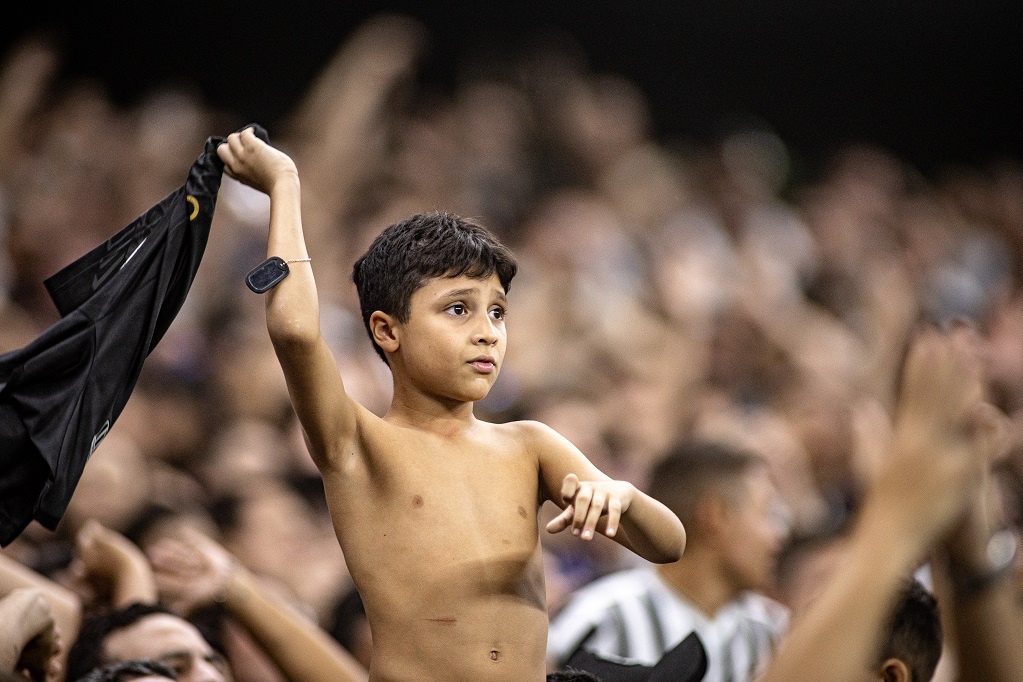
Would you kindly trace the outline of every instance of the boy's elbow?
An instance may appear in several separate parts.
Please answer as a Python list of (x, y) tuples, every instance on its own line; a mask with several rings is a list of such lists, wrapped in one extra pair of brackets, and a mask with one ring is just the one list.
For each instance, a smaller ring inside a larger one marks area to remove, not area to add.
[(668, 563), (676, 561), (682, 558), (687, 544), (687, 535), (684, 527), (680, 521), (678, 528), (678, 533), (676, 537), (676, 541), (670, 553), (672, 557)]
[(669, 541), (664, 543), (661, 549), (660, 555), (653, 562), (663, 564), (676, 562), (681, 559), (684, 553), (687, 541), (687, 536), (684, 526), (679, 522), (676, 529), (671, 535)]
[(267, 323), (267, 329), (271, 340), (276, 350), (285, 352), (298, 351), (316, 344), (320, 339), (320, 331), (318, 321), (311, 322), (291, 317), (268, 316)]

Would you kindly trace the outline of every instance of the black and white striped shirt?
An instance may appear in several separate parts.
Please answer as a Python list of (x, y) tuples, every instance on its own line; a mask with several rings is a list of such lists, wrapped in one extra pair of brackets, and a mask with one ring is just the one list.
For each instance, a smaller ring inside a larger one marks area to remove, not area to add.
[(596, 580), (575, 592), (565, 606), (550, 622), (547, 653), (559, 666), (581, 647), (608, 658), (651, 665), (693, 631), (699, 636), (708, 654), (709, 666), (704, 680), (708, 682), (744, 682), (752, 679), (763, 670), (788, 623), (788, 612), (784, 606), (759, 594), (747, 593), (722, 607), (711, 619), (664, 583), (651, 566), (614, 573)]

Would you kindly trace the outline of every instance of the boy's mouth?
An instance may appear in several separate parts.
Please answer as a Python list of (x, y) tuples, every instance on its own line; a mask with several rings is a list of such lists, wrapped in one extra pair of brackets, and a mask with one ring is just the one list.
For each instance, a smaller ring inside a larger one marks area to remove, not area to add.
[(496, 363), (494, 359), (488, 356), (482, 356), (474, 359), (469, 362), (476, 370), (482, 373), (492, 373), (496, 368)]

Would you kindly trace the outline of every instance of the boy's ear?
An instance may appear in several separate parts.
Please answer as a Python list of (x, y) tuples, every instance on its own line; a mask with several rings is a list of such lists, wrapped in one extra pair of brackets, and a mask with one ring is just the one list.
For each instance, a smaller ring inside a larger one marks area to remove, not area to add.
[(397, 321), (391, 316), (381, 311), (374, 311), (369, 318), (369, 326), (374, 340), (380, 348), (386, 352), (391, 353), (395, 352), (399, 348), (398, 328)]
[(880, 669), (881, 677), (885, 682), (911, 682), (911, 674), (906, 664), (898, 658), (890, 658), (883, 662)]

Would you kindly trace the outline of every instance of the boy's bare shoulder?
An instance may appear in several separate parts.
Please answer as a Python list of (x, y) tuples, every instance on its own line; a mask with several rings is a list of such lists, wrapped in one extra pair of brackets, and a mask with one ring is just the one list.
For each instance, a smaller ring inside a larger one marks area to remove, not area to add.
[(574, 445), (554, 429), (546, 424), (533, 420), (521, 420), (497, 425), (505, 437), (513, 439), (535, 456), (537, 460), (541, 462), (551, 456), (578, 453)]
[(526, 446), (541, 445), (547, 442), (552, 442), (561, 437), (554, 429), (541, 422), (533, 420), (519, 420), (508, 422), (491, 424), (501, 436), (518, 439)]

